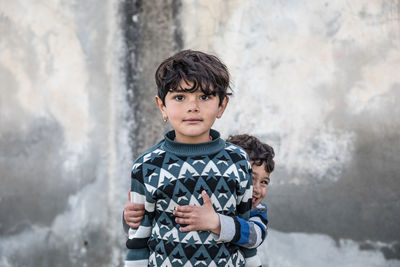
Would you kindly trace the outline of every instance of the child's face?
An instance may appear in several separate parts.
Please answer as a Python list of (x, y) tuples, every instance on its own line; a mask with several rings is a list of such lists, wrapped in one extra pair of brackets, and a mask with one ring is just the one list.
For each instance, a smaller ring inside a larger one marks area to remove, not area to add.
[[(165, 107), (163, 104), (161, 99), (156, 96), (156, 101), (164, 117), (167, 117), (175, 132), (176, 137), (175, 141), (183, 143), (197, 143), (208, 142), (210, 129), (215, 121), (215, 119), (221, 117), (225, 109), (228, 102), (227, 96), (223, 101), (221, 105), (219, 105), (219, 96), (205, 95), (200, 89), (192, 93), (190, 92), (168, 92), (165, 98)], [(189, 88), (193, 87), (191, 83), (187, 84), (181, 80), (181, 85), (183, 89)]]
[(260, 166), (255, 165), (257, 164), (252, 164), (253, 182), (253, 192), (252, 203), (252, 207), (256, 207), (262, 200), (265, 197), (268, 185), (270, 181), (270, 173), (268, 173), (265, 169), (265, 162)]

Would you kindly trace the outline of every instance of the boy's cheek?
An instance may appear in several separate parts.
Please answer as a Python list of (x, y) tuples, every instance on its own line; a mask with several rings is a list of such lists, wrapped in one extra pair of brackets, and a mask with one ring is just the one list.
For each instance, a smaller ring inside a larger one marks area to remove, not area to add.
[(267, 186), (263, 188), (262, 187), (261, 198), (264, 198), (266, 196), (267, 190)]

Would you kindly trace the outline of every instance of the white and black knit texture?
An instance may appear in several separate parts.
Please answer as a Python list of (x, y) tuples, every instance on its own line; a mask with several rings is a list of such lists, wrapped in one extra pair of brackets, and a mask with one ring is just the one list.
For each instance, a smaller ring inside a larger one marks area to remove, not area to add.
[(221, 139), (217, 131), (211, 130), (212, 141), (200, 144), (185, 144), (174, 142), (174, 131), (167, 133), (164, 139), (150, 149), (135, 161), (132, 171), (131, 188), (131, 200), (136, 203), (145, 203), (145, 215), (138, 229), (129, 229), (128, 249), (125, 266), (206, 266), (244, 266), (246, 255), (238, 246), (231, 243), (217, 242), (215, 236), (211, 232), (205, 231), (180, 232), (173, 211), (177, 205), (203, 205), (201, 193), (204, 189), (209, 196), (216, 212), (230, 216), (238, 216), (248, 221), (251, 205), (252, 190), (251, 179), (251, 165), (245, 151), (238, 146), (228, 143)]

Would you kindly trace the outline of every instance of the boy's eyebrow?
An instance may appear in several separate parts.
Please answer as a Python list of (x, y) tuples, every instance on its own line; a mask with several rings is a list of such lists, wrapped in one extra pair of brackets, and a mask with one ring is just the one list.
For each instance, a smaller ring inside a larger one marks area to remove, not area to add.
[(170, 93), (194, 93), (198, 91), (198, 90), (200, 91), (206, 95), (211, 95), (215, 96), (217, 93), (213, 90), (208, 91), (210, 92), (206, 92), (202, 90), (199, 88), (194, 91), (193, 91), (190, 89), (171, 89), (167, 91)]

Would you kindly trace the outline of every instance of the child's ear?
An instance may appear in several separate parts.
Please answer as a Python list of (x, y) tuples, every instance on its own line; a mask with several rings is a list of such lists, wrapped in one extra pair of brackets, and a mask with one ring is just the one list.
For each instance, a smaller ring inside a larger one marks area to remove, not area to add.
[(162, 113), (163, 117), (167, 117), (167, 115), (165, 109), (166, 107), (164, 105), (162, 100), (156, 95), (155, 98), (156, 103)]
[(220, 106), (219, 105), (219, 109), (216, 117), (219, 119), (220, 118), (221, 118), (226, 108), (229, 101), (229, 97), (227, 95), (223, 100)]

